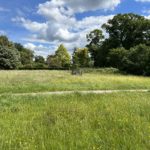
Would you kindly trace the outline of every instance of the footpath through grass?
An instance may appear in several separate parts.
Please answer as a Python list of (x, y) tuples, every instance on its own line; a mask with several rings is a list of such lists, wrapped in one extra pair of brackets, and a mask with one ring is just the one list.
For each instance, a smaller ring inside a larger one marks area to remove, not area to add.
[(46, 71), (40, 70), (42, 71), (0, 71), (0, 93), (21, 93), (40, 92), (59, 91), (80, 90), (113, 90), (120, 89), (118, 90), (125, 89), (150, 89), (150, 78), (148, 77), (128, 76), (116, 74), (103, 73), (99, 72), (94, 72), (84, 73), (83, 76), (72, 76), (70, 72), (68, 71)]
[(90, 94), (82, 95), (78, 94), (51, 96), (15, 96), (9, 95), (0, 97), (0, 149), (3, 150), (52, 150), (90, 150), (94, 149), (107, 150), (150, 150), (150, 93), (115, 93), (113, 94), (104, 94), (100, 95), (94, 94)]

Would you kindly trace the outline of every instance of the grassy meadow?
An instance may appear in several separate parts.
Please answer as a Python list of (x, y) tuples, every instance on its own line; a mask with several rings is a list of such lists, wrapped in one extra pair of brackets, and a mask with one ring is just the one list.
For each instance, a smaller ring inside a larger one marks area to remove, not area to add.
[(88, 71), (81, 76), (72, 76), (69, 71), (0, 71), (0, 150), (128, 150), (150, 150), (150, 92), (124, 93), (123, 92), (110, 94), (79, 94), (79, 93), (59, 95), (19, 95), (13, 95), (13, 93), (23, 93), (55, 91), (78, 90), (122, 89), (150, 89), (150, 78), (146, 77), (123, 75), (109, 72), (97, 71)]
[(117, 74), (102, 72), (88, 72), (83, 74), (83, 76), (72, 76), (70, 72), (71, 71), (47, 71), (41, 70), (43, 71), (0, 71), (0, 93), (20, 93), (41, 92), (56, 91), (77, 90), (103, 90), (112, 89), (110, 90), (117, 89), (150, 89), (150, 78), (148, 77), (133, 76)]
[(129, 93), (101, 94), (103, 95), (91, 94), (83, 95), (75, 93), (77, 94), (55, 96), (20, 96), (4, 95), (0, 97), (0, 150), (13, 150), (11, 149), (20, 150), (122, 150), (146, 150), (150, 149), (150, 93), (139, 93), (135, 94)]

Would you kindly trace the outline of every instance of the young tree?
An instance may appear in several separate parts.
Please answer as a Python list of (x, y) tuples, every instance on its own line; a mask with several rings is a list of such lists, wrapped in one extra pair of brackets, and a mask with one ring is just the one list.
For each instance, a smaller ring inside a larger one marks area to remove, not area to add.
[(76, 48), (73, 54), (73, 60), (74, 64), (78, 64), (80, 68), (81, 67), (89, 67), (90, 63), (90, 58), (88, 48), (78, 48), (77, 50)]
[(66, 67), (70, 67), (71, 62), (71, 58), (68, 52), (67, 51), (67, 50), (62, 43), (58, 48), (55, 53), (55, 57), (57, 58), (61, 65), (61, 67), (65, 68)]
[(57, 56), (53, 55), (49, 55), (47, 58), (47, 61), (46, 61), (48, 65), (49, 68), (55, 68), (53, 69), (58, 68), (62, 68), (61, 63), (61, 62)]
[(63, 44), (61, 44), (56, 51), (54, 55), (49, 55), (47, 58), (47, 63), (50, 68), (66, 68), (70, 67), (71, 63), (71, 58), (69, 54)]

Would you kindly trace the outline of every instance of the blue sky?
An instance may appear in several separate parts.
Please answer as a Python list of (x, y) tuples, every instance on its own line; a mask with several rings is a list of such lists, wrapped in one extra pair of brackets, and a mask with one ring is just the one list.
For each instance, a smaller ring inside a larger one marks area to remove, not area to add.
[(42, 55), (46, 57), (49, 54), (54, 52), (59, 44), (63, 43), (70, 51), (75, 47), (83, 47), (86, 43), (86, 34), (92, 30), (99, 27), (109, 19), (111, 19), (115, 14), (122, 13), (135, 13), (146, 16), (148, 18), (150, 18), (150, 0), (88, 0), (69, 0), (71, 1), (63, 0), (9, 0), (11, 1), (4, 0), (0, 0), (0, 34), (4, 34), (8, 36), (12, 41), (22, 43), (26, 47), (34, 50), (36, 55)]

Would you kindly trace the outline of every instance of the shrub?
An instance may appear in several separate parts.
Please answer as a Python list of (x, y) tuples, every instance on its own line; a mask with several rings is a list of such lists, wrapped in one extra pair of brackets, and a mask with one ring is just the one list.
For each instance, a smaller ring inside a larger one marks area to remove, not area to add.
[(73, 58), (73, 64), (71, 64), (75, 66), (76, 65), (77, 66), (78, 64), (78, 67), (89, 67), (90, 65), (90, 59), (89, 52), (87, 48), (79, 48), (74, 50), (72, 58)]
[(54, 55), (49, 55), (47, 58), (47, 63), (49, 67), (50, 68), (54, 68), (58, 69), (65, 68), (70, 68), (71, 62), (71, 58), (66, 48), (61, 44), (56, 51)]

